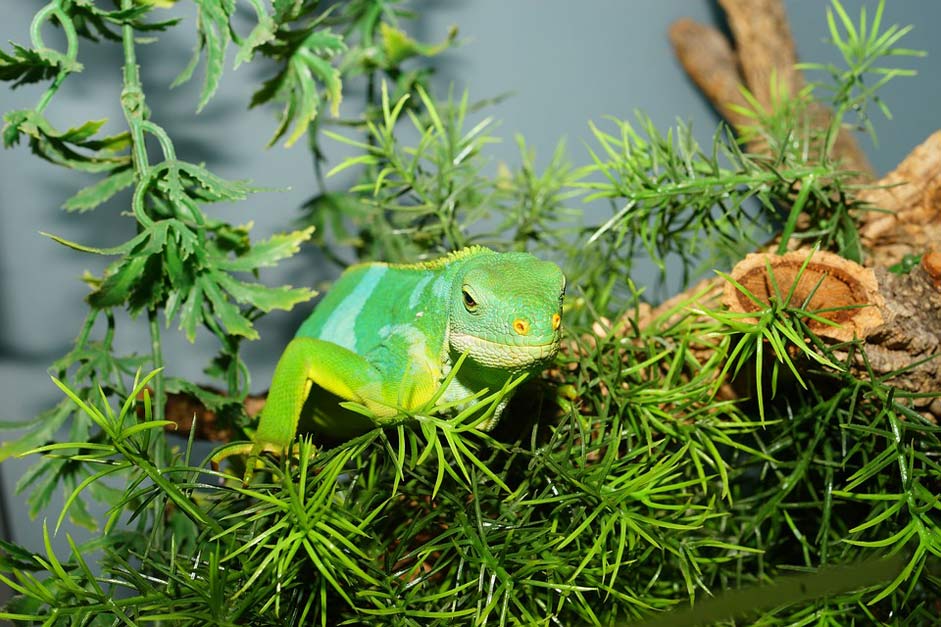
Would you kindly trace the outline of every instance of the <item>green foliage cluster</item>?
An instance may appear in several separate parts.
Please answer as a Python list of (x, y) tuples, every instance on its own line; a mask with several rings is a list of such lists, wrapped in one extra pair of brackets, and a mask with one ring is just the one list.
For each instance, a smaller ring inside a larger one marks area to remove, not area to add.
[[(848, 364), (865, 357), (858, 344), (826, 345), (806, 327), (818, 316), (785, 289), (750, 322), (724, 311), (694, 311), (684, 302), (641, 324), (647, 310), (629, 276), (637, 258), (650, 257), (665, 274), (668, 262), (694, 257), (718, 267), (770, 236), (805, 239), (854, 259), (861, 257), (850, 177), (830, 157), (835, 131), (852, 121), (865, 128), (867, 104), (884, 105), (874, 90), (907, 71), (887, 64), (905, 30), (881, 25), (883, 3), (854, 22), (835, 0), (827, 19), (846, 68), (823, 67), (830, 81), (781, 98), (773, 111), (749, 110), (769, 154), (750, 154), (722, 127), (707, 150), (698, 146), (686, 124), (662, 133), (644, 117), (592, 127), (596, 142), (586, 166), (572, 167), (562, 145), (541, 172), (521, 137), (519, 167), (485, 174), (492, 124), (466, 96), (433, 98), (427, 60), (453, 43), (456, 32), (435, 46), (413, 40), (399, 24), (410, 16), (392, 0), (352, 0), (322, 8), (314, 0), (246, 0), (258, 21), (246, 37), (233, 29), (236, 0), (197, 0), (197, 51), (179, 81), (205, 66), (199, 109), (216, 93), (231, 46), (239, 64), (262, 54), (276, 67), (250, 104), (282, 103), (272, 141), (307, 139), (320, 178), (301, 229), (260, 241), (204, 212), (209, 203), (242, 199), (259, 189), (178, 159), (168, 134), (150, 120), (134, 54), (140, 34), (179, 26), (176, 21), (152, 21), (160, 1), (123, 0), (111, 10), (92, 0), (51, 0), (36, 14), (29, 43), (0, 53), (0, 79), (50, 84), (34, 109), (6, 113), (5, 143), (27, 141), (37, 157), (103, 177), (65, 202), (66, 210), (87, 212), (127, 189), (137, 235), (109, 250), (55, 239), (81, 252), (116, 257), (102, 277), (89, 277), (89, 310), (73, 350), (51, 367), (64, 399), (0, 454), (37, 454), (38, 462), (20, 484), (38, 513), (58, 487), (68, 494), (53, 534), (67, 518), (101, 532), (65, 557), (54, 554), (48, 529), (43, 553), (0, 543), (0, 580), (17, 593), (0, 617), (27, 625), (627, 624), (730, 590), (890, 554), (903, 566), (821, 587), (812, 574), (795, 597), (747, 592), (720, 618), (733, 625), (732, 613), (759, 625), (932, 624), (939, 620), (941, 430), (924, 419), (887, 377), (856, 377)], [(563, 261), (569, 281), (566, 348), (541, 381), (524, 383), (496, 432), (483, 433), (478, 412), (499, 403), (510, 389), (490, 391), (458, 416), (432, 401), (403, 424), (330, 446), (302, 438), (296, 456), (266, 459), (251, 485), (193, 458), (193, 440), (172, 446), (163, 431), (166, 391), (188, 390), (238, 426), (251, 378), (238, 349), (257, 336), (253, 322), (270, 309), (287, 309), (313, 296), (308, 290), (259, 284), (256, 271), (288, 257), (310, 240), (336, 260), (351, 245), (360, 259), (416, 260), (472, 243), (536, 251)], [(123, 42), (125, 134), (101, 138), (99, 120), (63, 132), (54, 128), (43, 114), (62, 82), (81, 69), (78, 44), (105, 38)], [(165, 376), (159, 312), (191, 340), (203, 328), (219, 340), (220, 354), (206, 370), (226, 383), (223, 395)], [(119, 356), (114, 347), (115, 308), (145, 315), (153, 342), (149, 356)], [(333, 170), (357, 170), (361, 181), (349, 190), (329, 190), (320, 172), (324, 136), (347, 143), (359, 152)], [(362, 79), (366, 87), (361, 117), (328, 120), (323, 106), (337, 112), (345, 81)], [(611, 219), (582, 227), (571, 201), (579, 195), (612, 203)], [(754, 401), (719, 401), (717, 390), (732, 376), (756, 381)], [(808, 125), (808, 105), (829, 92), (836, 115), (827, 130)], [(49, 22), (64, 30), (66, 52), (46, 47), (39, 32)], [(107, 521), (89, 515), (87, 497), (108, 506)], [(158, 161), (143, 149), (149, 136), (161, 147)], [(68, 438), (54, 442), (54, 433), (68, 423)], [(798, 231), (798, 213), (810, 218)]]

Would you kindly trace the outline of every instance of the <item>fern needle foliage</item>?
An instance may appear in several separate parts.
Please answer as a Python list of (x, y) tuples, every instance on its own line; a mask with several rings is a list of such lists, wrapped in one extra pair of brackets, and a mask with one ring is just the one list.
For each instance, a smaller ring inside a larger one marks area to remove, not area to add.
[[(28, 46), (14, 44), (0, 53), (0, 78), (16, 85), (40, 81), (49, 85), (34, 108), (6, 113), (5, 143), (28, 142), (33, 153), (55, 165), (97, 173), (101, 178), (66, 201), (64, 209), (84, 213), (121, 197), (137, 232), (130, 240), (106, 247), (51, 238), (81, 253), (113, 257), (102, 277), (85, 277), (91, 290), (75, 347), (50, 368), (63, 397), (0, 455), (35, 455), (36, 463), (20, 482), (34, 514), (44, 512), (54, 491), (64, 490), (66, 504), (46, 526), (40, 550), (0, 542), (0, 580), (16, 593), (0, 619), (35, 625), (517, 625), (625, 625), (647, 620), (703, 621), (709, 598), (734, 589), (735, 608), (707, 616), (729, 625), (937, 624), (941, 585), (940, 428), (914, 409), (921, 400), (892, 387), (892, 377), (853, 368), (868, 361), (860, 343), (827, 344), (812, 333), (806, 321), (823, 319), (782, 286), (748, 318), (703, 306), (703, 293), (653, 313), (629, 275), (639, 260), (651, 259), (665, 278), (679, 262), (684, 285), (701, 267), (722, 268), (770, 237), (785, 247), (798, 240), (860, 259), (853, 177), (830, 158), (835, 131), (849, 124), (866, 130), (869, 104), (888, 112), (877, 90), (911, 71), (892, 62), (918, 53), (897, 46), (907, 29), (882, 24), (883, 3), (853, 19), (836, 0), (825, 17), (847, 68), (807, 65), (828, 77), (799, 94), (779, 93), (770, 111), (746, 96), (753, 125), (741, 139), (720, 126), (708, 147), (699, 146), (685, 122), (663, 132), (642, 115), (596, 123), (584, 164), (574, 166), (563, 143), (542, 169), (521, 137), (518, 165), (491, 164), (486, 153), (497, 137), (486, 104), (452, 92), (438, 98), (430, 84), (430, 59), (456, 42), (453, 30), (436, 43), (420, 42), (406, 32), (410, 13), (393, 0), (344, 2), (199, 0), (195, 51), (179, 82), (203, 73), (199, 110), (218, 89), (226, 64), (268, 58), (267, 74), (248, 106), (278, 105), (271, 142), (307, 140), (316, 176), (301, 227), (263, 240), (213, 217), (208, 207), (263, 191), (246, 181), (228, 181), (177, 156), (172, 138), (149, 118), (135, 53), (139, 39), (182, 24), (155, 18), (163, 2), (50, 0), (36, 14)], [(167, 391), (192, 393), (236, 431), (248, 425), (242, 403), (252, 384), (240, 346), (257, 338), (254, 321), (271, 309), (288, 309), (313, 295), (309, 290), (260, 284), (256, 274), (312, 244), (328, 257), (413, 261), (473, 243), (536, 251), (565, 263), (568, 282), (565, 349), (542, 377), (482, 393), (462, 412), (433, 400), (396, 424), (339, 444), (302, 436), (293, 455), (263, 458), (251, 484), (242, 485), (240, 469), (218, 469), (195, 457), (194, 430), (186, 442), (165, 436)], [(128, 130), (104, 137), (98, 120), (62, 132), (44, 117), (61, 84), (83, 69), (79, 52), (101, 38), (121, 41), (125, 57), (123, 107)], [(173, 326), (189, 340), (206, 331), (219, 342), (219, 356), (205, 369), (224, 389), (215, 391), (174, 377), (160, 346)], [(120, 307), (148, 326), (152, 349), (145, 355), (124, 356), (115, 341)], [(324, 141), (340, 141), (357, 152), (331, 168), (358, 176), (351, 189), (330, 189), (325, 172)], [(98, 530), (96, 538), (57, 555), (50, 540), (68, 520)], [(827, 93), (836, 113), (825, 130), (809, 124), (808, 106)], [(581, 223), (582, 201), (610, 203), (611, 216), (597, 224)], [(490, 433), (480, 427), (513, 387), (517, 391), (501, 425)], [(863, 561), (866, 574), (834, 587), (820, 577)], [(39, 31), (50, 22), (64, 31), (65, 51), (47, 47)], [(352, 83), (363, 87), (357, 112), (349, 115), (340, 100)], [(752, 155), (740, 140), (758, 138), (768, 151)], [(249, 29), (232, 27), (235, 13), (254, 17)], [(90, 500), (105, 506), (104, 519), (91, 515)]]

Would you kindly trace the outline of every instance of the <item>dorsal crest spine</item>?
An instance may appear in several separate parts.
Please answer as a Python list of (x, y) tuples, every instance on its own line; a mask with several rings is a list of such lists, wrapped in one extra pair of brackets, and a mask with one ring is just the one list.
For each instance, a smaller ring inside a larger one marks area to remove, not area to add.
[(480, 254), (496, 254), (494, 250), (478, 245), (472, 245), (449, 253), (439, 258), (414, 263), (402, 264), (389, 264), (390, 268), (406, 270), (434, 270), (446, 266), (452, 262), (476, 256)]

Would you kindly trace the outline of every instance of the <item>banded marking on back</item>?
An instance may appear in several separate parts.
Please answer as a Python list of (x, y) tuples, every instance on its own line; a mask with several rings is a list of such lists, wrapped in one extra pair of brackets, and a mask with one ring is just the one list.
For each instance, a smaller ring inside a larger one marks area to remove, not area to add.
[(319, 336), (355, 352), (356, 346), (355, 324), (357, 318), (362, 311), (366, 302), (373, 292), (377, 284), (387, 272), (387, 266), (377, 264), (369, 267), (361, 277), (358, 283), (324, 322)]
[(413, 291), (409, 299), (408, 305), (410, 310), (416, 310), (424, 296), (424, 292), (427, 285), (432, 279), (433, 275), (430, 273), (420, 279), (413, 289)]

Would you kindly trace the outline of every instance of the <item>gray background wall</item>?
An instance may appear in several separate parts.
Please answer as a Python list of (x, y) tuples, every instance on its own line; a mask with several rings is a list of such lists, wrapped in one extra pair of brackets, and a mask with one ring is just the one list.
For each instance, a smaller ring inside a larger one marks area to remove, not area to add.
[[(575, 163), (587, 163), (588, 122), (609, 114), (630, 119), (634, 108), (643, 110), (663, 129), (679, 118), (693, 121), (700, 141), (707, 145), (718, 118), (682, 73), (665, 37), (669, 23), (682, 16), (717, 24), (722, 16), (709, 0), (595, 0), (577, 3), (566, 0), (444, 0), (413, 3), (422, 16), (410, 29), (422, 40), (440, 41), (451, 24), (458, 24), (467, 44), (441, 57), (439, 83), (468, 87), (472, 98), (486, 98), (512, 90), (516, 94), (488, 111), (500, 121), (504, 142), (491, 150), (492, 159), (516, 163), (513, 135), (521, 132), (544, 164), (560, 137), (568, 137), (569, 153)], [(100, 273), (102, 262), (53, 243), (38, 233), (43, 230), (97, 247), (125, 241), (133, 231), (132, 220), (116, 215), (125, 208), (112, 204), (86, 215), (68, 215), (58, 208), (64, 200), (95, 178), (67, 171), (34, 158), (23, 145), (0, 152), (0, 400), (0, 421), (27, 419), (59, 398), (46, 373), (50, 362), (67, 351), (85, 312), (82, 300), (87, 291), (78, 278), (85, 269)], [(200, 115), (195, 114), (199, 82), (172, 90), (167, 87), (190, 57), (193, 23), (190, 19), (140, 52), (147, 99), (156, 121), (167, 129), (183, 159), (206, 162), (211, 170), (229, 178), (250, 178), (263, 186), (292, 188), (284, 193), (261, 194), (240, 205), (212, 209), (232, 222), (254, 221), (256, 238), (289, 228), (300, 204), (313, 192), (311, 164), (303, 146), (263, 148), (274, 126), (271, 109), (246, 110), (251, 93), (266, 72), (252, 65), (227, 71), (219, 94)], [(921, 73), (914, 79), (900, 79), (884, 96), (897, 118), (893, 123), (876, 117), (880, 140), (878, 149), (863, 141), (878, 172), (886, 172), (939, 125), (937, 102), (941, 101), (941, 48), (936, 42), (936, 28), (941, 22), (941, 4), (935, 0), (889, 0), (886, 21), (916, 25), (905, 45), (929, 51), (929, 58), (909, 62)], [(66, 81), (47, 114), (60, 127), (107, 116), (112, 132), (125, 128), (119, 105), (121, 53), (118, 46), (81, 44), (86, 73)], [(0, 504), (14, 540), (41, 551), (41, 526), (27, 517), (23, 496), (13, 495), (13, 485), (31, 460), (11, 460), (0, 466)], [(787, 4), (802, 60), (837, 60), (827, 42), (823, 1), (789, 0)], [(263, 339), (247, 348), (257, 388), (265, 388), (281, 347), (292, 333), (298, 317), (275, 313), (259, 324)], [(215, 346), (205, 336), (192, 345), (167, 332), (166, 357), (174, 374), (198, 379)], [(27, 43), (29, 21), (42, 2), (4, 0), (0, 40)], [(310, 285), (336, 271), (307, 255), (262, 278)], [(32, 86), (12, 91), (0, 89), (0, 111), (33, 106), (42, 91)], [(147, 351), (141, 321), (120, 325), (119, 341), (125, 350)], [(338, 177), (331, 186), (342, 190), (350, 181)], [(854, 14), (862, 2), (843, 0)], [(175, 10), (191, 19), (189, 5)], [(57, 509), (45, 514), (54, 521)]]

